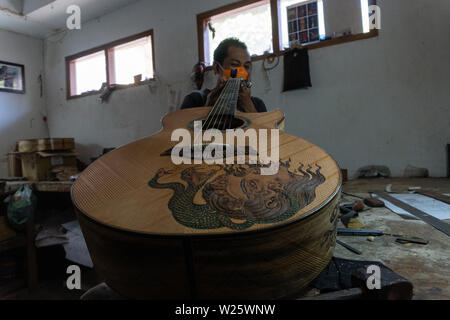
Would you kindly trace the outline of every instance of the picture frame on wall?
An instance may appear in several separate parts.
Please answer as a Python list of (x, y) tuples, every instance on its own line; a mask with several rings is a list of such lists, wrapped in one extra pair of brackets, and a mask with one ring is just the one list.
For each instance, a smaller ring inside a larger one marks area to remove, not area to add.
[(0, 92), (5, 92), (21, 94), (25, 94), (25, 69), (24, 65), (13, 63), (8, 62), (0, 61)]

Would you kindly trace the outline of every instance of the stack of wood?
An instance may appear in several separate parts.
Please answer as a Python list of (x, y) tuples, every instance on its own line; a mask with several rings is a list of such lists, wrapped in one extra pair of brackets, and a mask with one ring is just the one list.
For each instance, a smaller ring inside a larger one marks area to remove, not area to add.
[[(43, 139), (22, 140), (17, 142), (17, 151), (12, 153), (16, 158), (20, 156), (21, 164), (21, 175), (30, 181), (70, 181), (70, 177), (78, 173), (77, 164), (77, 158), (78, 154), (75, 150), (75, 140), (72, 138), (49, 138)], [(17, 170), (10, 167), (10, 174), (17, 175)]]

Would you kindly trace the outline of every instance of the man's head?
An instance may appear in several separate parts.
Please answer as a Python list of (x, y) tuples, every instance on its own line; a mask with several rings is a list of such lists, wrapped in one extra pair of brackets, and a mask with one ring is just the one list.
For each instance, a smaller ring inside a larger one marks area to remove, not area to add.
[(247, 48), (246, 44), (242, 42), (236, 38), (227, 38), (221, 42), (217, 48), (214, 53), (214, 69), (217, 75), (218, 74), (222, 73), (223, 69), (227, 69), (240, 67), (244, 67), (250, 75), (252, 65), (250, 55)]

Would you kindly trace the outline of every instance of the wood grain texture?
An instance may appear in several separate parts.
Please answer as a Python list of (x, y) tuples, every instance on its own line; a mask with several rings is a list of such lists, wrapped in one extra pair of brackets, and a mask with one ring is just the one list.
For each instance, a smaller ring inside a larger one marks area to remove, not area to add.
[[(335, 246), (338, 202), (341, 185), (340, 171), (335, 161), (322, 149), (302, 139), (280, 131), (279, 144), (268, 144), (268, 150), (279, 148), (281, 162), (279, 173), (274, 176), (260, 176), (258, 165), (173, 165), (170, 156), (162, 155), (179, 142), (170, 142), (172, 130), (180, 128), (188, 128), (192, 120), (204, 118), (211, 108), (195, 108), (170, 113), (162, 121), (164, 128), (156, 134), (117, 149), (103, 156), (84, 171), (73, 186), (72, 199), (95, 266), (110, 287), (125, 297), (139, 299), (277, 299), (292, 296), (312, 281), (330, 261)], [(248, 128), (265, 129), (283, 126), (284, 114), (279, 110), (261, 114), (235, 114), (244, 119)]]
[(264, 231), (203, 237), (175, 237), (153, 236), (121, 231), (98, 224), (77, 210), (78, 218), (96, 269), (102, 276), (110, 287), (125, 297), (133, 299), (243, 299), (282, 299), (294, 296), (320, 274), (332, 258), (335, 245), (339, 193), (329, 204), (307, 218), (282, 227)]
[[(168, 173), (159, 179), (159, 183), (180, 183), (187, 187), (187, 182), (181, 179), (181, 173), (191, 165), (174, 165), (169, 157), (159, 156), (169, 148), (174, 146), (179, 142), (170, 142), (172, 130), (185, 127), (193, 120), (206, 116), (210, 108), (198, 108), (194, 110), (184, 110), (171, 113), (163, 119), (164, 129), (155, 135), (135, 142), (110, 152), (95, 162), (82, 173), (73, 187), (73, 201), (79, 210), (97, 222), (122, 230), (150, 234), (180, 235), (191, 234), (227, 233), (235, 231), (225, 228), (206, 230), (198, 230), (183, 226), (176, 221), (167, 205), (174, 193), (172, 189), (160, 189), (150, 188), (148, 184), (161, 168), (165, 169)], [(315, 189), (316, 199), (284, 223), (300, 218), (324, 203), (330, 201), (340, 186), (340, 171), (334, 160), (322, 149), (302, 139), (280, 132), (279, 154), (282, 161), (291, 160), (291, 171), (295, 171), (299, 174), (298, 168), (302, 165), (306, 168), (311, 167), (313, 171), (319, 166), (325, 181)], [(236, 113), (251, 120), (250, 128), (273, 128), (284, 119), (283, 113), (279, 110), (260, 115)], [(280, 223), (256, 224), (249, 230), (270, 228)], [(196, 165), (199, 170), (212, 170), (214, 166)], [(197, 198), (197, 204), (202, 204), (202, 199)], [(269, 149), (277, 147), (269, 145)]]

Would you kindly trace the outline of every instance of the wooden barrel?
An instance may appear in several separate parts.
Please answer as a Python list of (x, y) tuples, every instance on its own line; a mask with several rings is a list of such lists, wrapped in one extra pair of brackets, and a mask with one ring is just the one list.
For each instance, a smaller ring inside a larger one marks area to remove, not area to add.
[[(72, 188), (72, 199), (95, 267), (111, 288), (125, 297), (139, 299), (279, 299), (293, 297), (318, 276), (331, 260), (335, 245), (338, 217), (338, 203), (341, 187), (341, 174), (338, 165), (324, 150), (302, 139), (280, 131), (280, 165), (278, 173), (272, 176), (261, 176), (261, 165), (239, 164), (205, 165), (174, 165), (166, 155), (172, 127), (188, 127), (188, 122), (205, 114), (205, 110), (180, 111), (168, 115), (163, 122), (165, 130), (155, 135), (119, 148), (101, 157), (82, 173)], [(246, 117), (253, 126), (261, 128), (273, 120), (274, 112), (258, 116), (237, 113)]]

